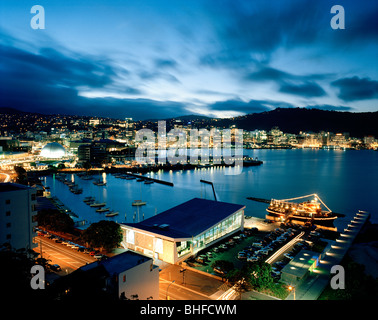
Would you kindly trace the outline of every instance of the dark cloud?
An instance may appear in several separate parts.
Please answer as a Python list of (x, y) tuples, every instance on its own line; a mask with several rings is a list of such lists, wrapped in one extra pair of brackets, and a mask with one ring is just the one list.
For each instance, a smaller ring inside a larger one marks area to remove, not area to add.
[(342, 100), (347, 101), (364, 100), (369, 99), (373, 99), (378, 98), (378, 81), (367, 78), (361, 78), (356, 76), (349, 78), (343, 78), (332, 82), (331, 84), (339, 89), (339, 93), (338, 95)]
[(155, 63), (156, 68), (164, 68), (162, 69), (171, 68), (176, 68), (178, 66), (177, 62), (173, 59), (157, 59), (156, 58)]
[(329, 28), (329, 17), (330, 4), (326, 1), (304, 1), (298, 0), (289, 2), (283, 1), (272, 4), (271, 2), (248, 2), (240, 0), (219, 1), (215, 7), (211, 4), (208, 8), (209, 14), (212, 18), (214, 29), (217, 35), (217, 44), (211, 51), (200, 58), (200, 63), (210, 66), (242, 68), (260, 63), (269, 63), (273, 52), (277, 49), (282, 47), (293, 48), (300, 46), (313, 45), (318, 39), (323, 41), (325, 33)]
[(311, 82), (308, 82), (304, 83), (297, 84), (291, 83), (285, 83), (281, 84), (279, 91), (281, 92), (299, 96), (306, 97), (318, 97), (326, 95), (326, 93), (318, 84)]
[(294, 76), (288, 73), (274, 68), (268, 67), (264, 67), (255, 72), (252, 72), (246, 75), (246, 79), (252, 81), (281, 81), (294, 78)]
[[(167, 101), (163, 102), (145, 99), (90, 98), (79, 95), (80, 89), (86, 92), (97, 91), (103, 91), (107, 93), (128, 94), (133, 95), (141, 93), (139, 89), (127, 85), (123, 85), (118, 81), (120, 76), (128, 75), (128, 71), (114, 67), (110, 61), (91, 56), (86, 56), (64, 50), (60, 52), (55, 49), (43, 48), (36, 52), (14, 47), (11, 41), (1, 41), (0, 46), (0, 106), (16, 108), (25, 111), (31, 111), (45, 113), (54, 113), (88, 115), (99, 115), (109, 117), (132, 117), (136, 119), (143, 119), (147, 117), (166, 118), (170, 116), (177, 116), (188, 113), (185, 105), (177, 102)], [(152, 76), (166, 77), (167, 81), (179, 81), (168, 75), (160, 73)]]

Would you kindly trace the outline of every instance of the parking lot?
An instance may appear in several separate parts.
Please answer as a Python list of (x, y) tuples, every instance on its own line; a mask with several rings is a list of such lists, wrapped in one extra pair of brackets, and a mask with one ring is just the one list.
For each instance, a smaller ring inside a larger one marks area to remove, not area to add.
[(221, 242), (198, 253), (196, 257), (192, 257), (187, 260), (188, 265), (196, 269), (213, 274), (222, 276), (224, 272), (212, 268), (212, 264), (217, 260), (225, 260), (233, 263), (234, 268), (238, 269), (242, 268), (243, 264), (250, 262), (265, 261), (282, 248), (286, 248), (272, 262), (272, 275), (277, 281), (280, 277), (281, 269), (303, 248), (309, 249), (309, 244), (302, 240), (294, 241), (290, 245), (286, 246), (293, 238), (297, 237), (300, 233), (304, 233), (302, 227), (292, 225), (279, 227), (275, 223), (274, 228), (270, 228), (270, 232), (263, 232), (256, 228), (250, 229), (245, 229), (245, 232), (231, 236)]

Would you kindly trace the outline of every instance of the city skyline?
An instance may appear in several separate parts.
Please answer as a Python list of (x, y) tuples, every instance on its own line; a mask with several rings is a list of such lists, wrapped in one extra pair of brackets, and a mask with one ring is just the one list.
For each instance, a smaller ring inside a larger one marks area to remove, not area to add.
[(34, 15), (29, 12), (34, 3), (30, 1), (5, 2), (0, 24), (1, 42), (1, 92), (0, 107), (10, 107), (30, 112), (73, 114), (112, 117), (131, 117), (137, 120), (158, 119), (194, 114), (216, 117), (229, 117), (290, 107), (307, 107), (330, 110), (358, 112), (376, 111), (378, 98), (377, 51), (377, 3), (367, 0), (357, 4), (351, 1), (342, 1), (345, 12), (345, 29), (333, 30), (330, 25), (332, 6), (338, 4), (328, 1), (306, 3), (302, 1), (281, 1), (273, 3), (238, 1), (222, 1), (215, 6), (207, 1), (196, 1), (189, 4), (183, 1), (165, 1), (117, 2), (112, 4), (99, 0), (95, 0), (90, 7), (81, 1), (67, 1), (63, 4), (39, 3), (45, 10), (45, 30), (33, 30), (29, 24)]

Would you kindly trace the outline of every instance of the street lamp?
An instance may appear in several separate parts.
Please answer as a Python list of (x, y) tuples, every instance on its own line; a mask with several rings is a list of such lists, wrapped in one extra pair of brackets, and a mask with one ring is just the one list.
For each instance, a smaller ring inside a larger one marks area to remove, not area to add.
[(168, 290), (171, 284), (172, 284), (176, 281), (174, 279), (168, 286), (166, 292), (166, 300), (168, 300)]
[(290, 286), (287, 288), (291, 291), (293, 291), (293, 295), (295, 301), (296, 300), (295, 293), (295, 287), (291, 286)]

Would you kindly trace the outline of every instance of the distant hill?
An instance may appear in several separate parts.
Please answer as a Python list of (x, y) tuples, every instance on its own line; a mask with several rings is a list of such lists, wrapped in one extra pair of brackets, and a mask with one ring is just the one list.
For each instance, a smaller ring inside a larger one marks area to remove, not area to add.
[(284, 132), (298, 134), (300, 131), (313, 132), (327, 131), (336, 133), (341, 132), (349, 132), (351, 137), (363, 137), (369, 135), (373, 135), (378, 138), (378, 111), (374, 112), (366, 112), (358, 113), (335, 111), (329, 111), (316, 109), (296, 108), (278, 108), (274, 110), (260, 113), (249, 114), (244, 116), (227, 119), (218, 120), (216, 125), (227, 126), (234, 124), (238, 128), (251, 131), (256, 129), (263, 130), (269, 130), (276, 126)]
[(0, 107), (0, 114), (17, 114), (26, 113), (26, 112), (18, 110), (13, 108), (7, 107)]
[[(181, 120), (185, 122), (192, 121), (202, 126), (211, 125), (228, 128), (232, 125), (244, 130), (252, 131), (256, 129), (261, 130), (269, 130), (276, 126), (284, 132), (289, 133), (297, 134), (301, 131), (311, 132), (318, 132), (323, 131), (337, 133), (347, 132), (353, 137), (357, 137), (361, 138), (365, 136), (372, 135), (378, 138), (378, 111), (372, 112), (358, 112), (330, 111), (317, 109), (297, 108), (279, 108), (272, 110), (259, 113), (255, 113), (233, 118), (215, 119), (200, 115), (188, 115), (167, 119), (167, 121), (174, 120)], [(11, 108), (0, 107), (0, 114), (36, 114), (31, 112), (26, 112)], [(145, 120), (144, 122), (156, 122), (159, 120)]]

